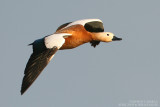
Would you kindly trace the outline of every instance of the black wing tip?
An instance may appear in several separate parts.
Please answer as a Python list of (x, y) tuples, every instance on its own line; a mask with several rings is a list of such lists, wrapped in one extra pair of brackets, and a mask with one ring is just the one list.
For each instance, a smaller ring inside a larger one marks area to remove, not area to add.
[(93, 46), (95, 48), (98, 44), (99, 46), (100, 41), (98, 41), (94, 40), (90, 42), (91, 46)]
[(27, 91), (30, 86), (26, 88), (23, 88), (22, 86), (20, 93), (22, 95)]
[(96, 45), (95, 44), (91, 44), (91, 47), (92, 45), (95, 49)]
[(27, 83), (23, 81), (22, 84), (20, 93), (22, 94), (20, 95), (23, 95), (31, 85), (31, 83), (29, 86), (25, 84)]
[(95, 45), (90, 45), (93, 46), (95, 49), (96, 45)]
[(28, 89), (24, 89), (23, 87), (23, 83), (20, 91), (20, 94), (23, 95), (26, 91)]
[(25, 91), (21, 91), (23, 90), (20, 91), (21, 95), (23, 95)]
[(31, 44), (28, 44), (28, 46), (33, 45), (33, 43), (29, 43)]
[(27, 90), (30, 86), (31, 84), (28, 86), (27, 86), (25, 81), (24, 83), (24, 77), (23, 79), (21, 89), (20, 93), (21, 93), (22, 96)]

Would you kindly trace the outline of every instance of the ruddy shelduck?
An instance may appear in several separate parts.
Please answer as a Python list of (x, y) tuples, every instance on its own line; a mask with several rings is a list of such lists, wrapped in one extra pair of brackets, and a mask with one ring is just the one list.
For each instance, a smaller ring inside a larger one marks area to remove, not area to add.
[(34, 41), (34, 42), (30, 44), (28, 44), (33, 46), (33, 52), (30, 57), (25, 69), (24, 73), (24, 77), (22, 83), (21, 90), (21, 94), (23, 94), (31, 85), (36, 79), (43, 70), (47, 65), (53, 57), (55, 53), (59, 50), (68, 49), (72, 49), (77, 47), (85, 43), (91, 42), (91, 46), (95, 47), (101, 42), (105, 42), (118, 41), (123, 39), (118, 37), (114, 36), (114, 34), (110, 32), (104, 32), (103, 22), (99, 19), (83, 19), (85, 20), (80, 20), (63, 24), (59, 27), (58, 28), (55, 33), (44, 37), (40, 39)]

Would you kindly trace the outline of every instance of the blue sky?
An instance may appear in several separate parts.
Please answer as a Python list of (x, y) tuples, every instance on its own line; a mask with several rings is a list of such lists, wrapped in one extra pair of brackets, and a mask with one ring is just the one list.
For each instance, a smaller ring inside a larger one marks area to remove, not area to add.
[[(29, 0), (25, 1), (21, 0), (0, 0), (0, 11), (1, 15), (0, 22), (0, 46), (1, 50), (0, 63), (0, 85), (1, 83), (0, 92), (0, 106), (3, 107), (49, 107), (102, 107), (117, 107), (122, 103), (129, 103), (129, 101), (145, 101), (149, 100), (160, 101), (160, 88), (159, 84), (160, 78), (159, 79), (160, 52), (159, 48), (160, 44), (159, 28), (160, 22), (160, 9), (158, 0), (150, 1), (152, 0), (136, 0), (132, 1), (126, 0), (99, 0), (95, 1), (89, 0), (79, 0), (81, 1), (71, 0), (64, 1), (58, 0)], [(66, 50), (58, 51), (53, 59), (34, 83), (22, 97), (20, 94), (20, 90), (25, 66), (32, 51), (32, 47), (28, 46), (27, 45), (35, 40), (50, 34), (54, 33), (57, 27), (62, 24), (68, 22), (88, 18), (98, 18), (102, 20), (106, 31), (113, 32), (118, 37), (122, 37), (124, 41), (108, 43), (101, 43), (95, 48), (91, 47), (89, 43), (83, 45), (72, 50)]]

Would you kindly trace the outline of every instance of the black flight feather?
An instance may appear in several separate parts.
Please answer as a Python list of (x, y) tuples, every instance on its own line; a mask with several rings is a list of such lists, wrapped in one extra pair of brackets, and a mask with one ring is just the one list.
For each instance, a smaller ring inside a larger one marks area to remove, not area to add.
[(22, 82), (21, 90), (21, 94), (23, 94), (31, 85), (36, 79), (43, 70), (47, 65), (50, 61), (53, 55), (55, 54), (58, 49), (56, 46), (50, 49), (47, 49), (39, 53), (35, 52), (32, 53), (26, 66), (24, 73), (25, 74)]
[(98, 44), (99, 46), (100, 41), (93, 40), (90, 42), (91, 46), (93, 46), (95, 48)]

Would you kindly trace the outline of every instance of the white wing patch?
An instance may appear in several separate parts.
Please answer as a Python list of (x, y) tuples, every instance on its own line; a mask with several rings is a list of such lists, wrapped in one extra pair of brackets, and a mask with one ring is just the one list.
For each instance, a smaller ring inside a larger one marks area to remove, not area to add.
[(71, 23), (62, 29), (69, 27), (73, 25), (75, 25), (79, 24), (84, 26), (85, 24), (89, 22), (96, 21), (103, 22), (99, 19), (85, 19), (81, 20), (75, 21)]
[(46, 48), (53, 48), (55, 45), (58, 49), (64, 44), (65, 40), (64, 38), (67, 36), (71, 36), (71, 34), (65, 33), (61, 33), (57, 34), (53, 34), (44, 38), (44, 41)]

